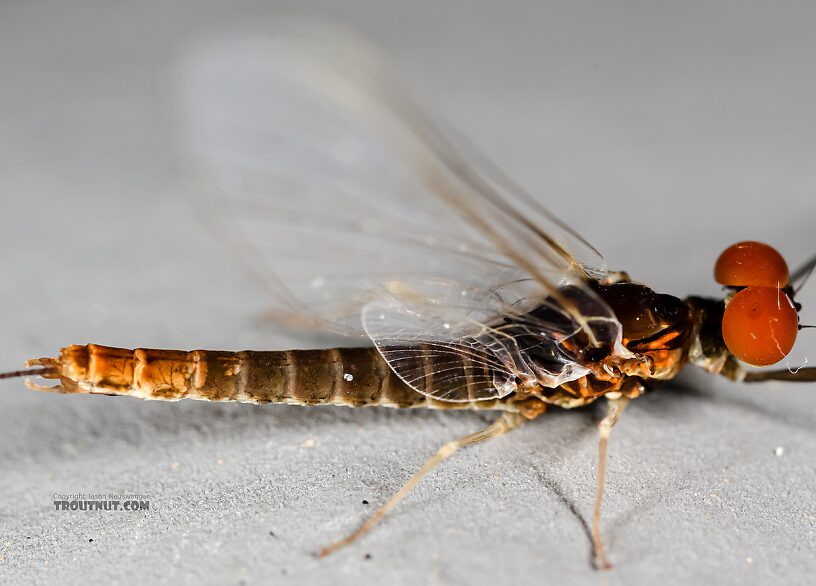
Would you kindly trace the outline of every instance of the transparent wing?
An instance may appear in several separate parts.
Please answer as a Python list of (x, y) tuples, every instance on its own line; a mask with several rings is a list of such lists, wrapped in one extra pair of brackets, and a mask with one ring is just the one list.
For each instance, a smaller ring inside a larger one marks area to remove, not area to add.
[[(474, 355), (505, 377), (537, 376), (524, 349), (503, 333), (501, 343), (489, 338), (526, 318), (532, 330), (549, 334), (592, 345), (620, 343), (620, 331), (611, 312), (585, 283), (606, 273), (602, 258), (594, 249), (464, 143), (429, 118), (409, 98), (377, 51), (336, 28), (290, 20), (272, 32), (239, 34), (201, 48), (186, 65), (182, 89), (185, 139), (196, 181), (194, 189), (214, 228), (237, 249), (239, 259), (271, 288), (289, 322), (370, 337), (399, 375), (425, 394), (461, 397), (463, 384), (479, 398), (505, 395), (509, 387), (485, 382), (475, 391), (474, 376), (450, 375), (443, 391), (419, 380), (417, 373), (402, 367), (391, 349), (431, 343), (450, 356)], [(578, 349), (563, 353), (552, 367), (554, 381), (579, 372)], [(530, 311), (545, 304), (552, 309), (546, 319), (529, 317)]]
[[(586, 346), (587, 340), (580, 326), (552, 299), (529, 303), (537, 297), (524, 291), (536, 286), (529, 280), (511, 280), (494, 286), (467, 290), (458, 282), (426, 281), (423, 290), (408, 290), (403, 283), (390, 283), (377, 299), (363, 308), (362, 317), (367, 333), (393, 369), (404, 381), (423, 394), (446, 401), (471, 401), (503, 397), (530, 383), (553, 387), (586, 374), (589, 370), (580, 363), (580, 349)], [(609, 334), (603, 329), (606, 322), (596, 317), (591, 324), (597, 336)], [(579, 290), (565, 287), (561, 292), (567, 296)], [(511, 306), (504, 300), (509, 297), (520, 300)]]

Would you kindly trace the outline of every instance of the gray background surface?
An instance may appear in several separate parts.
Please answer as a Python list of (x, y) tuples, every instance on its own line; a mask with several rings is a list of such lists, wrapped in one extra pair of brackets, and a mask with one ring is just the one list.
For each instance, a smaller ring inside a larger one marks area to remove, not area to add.
[[(605, 529), (614, 571), (592, 572), (587, 527), (593, 500), (597, 424), (602, 409), (552, 413), (506, 437), (465, 451), (436, 471), (396, 512), (358, 545), (320, 562), (310, 552), (355, 527), (373, 507), (385, 500), (441, 443), (484, 425), (485, 415), (315, 408), (153, 403), (106, 397), (65, 397), (27, 392), (19, 381), (3, 381), (0, 404), (0, 583), (362, 583), (451, 584), (538, 583), (811, 583), (816, 569), (816, 451), (814, 389), (779, 384), (747, 389), (692, 372), (632, 406), (612, 437)], [(604, 252), (609, 263), (666, 292), (717, 294), (710, 271), (721, 248), (746, 237), (771, 242), (795, 265), (814, 252), (816, 129), (816, 11), (811, 3), (403, 2), (353, 1), (331, 9), (371, 34), (387, 48), (423, 97), (532, 192)], [(49, 355), (67, 343), (190, 348), (285, 348), (298, 342), (252, 325), (267, 300), (191, 214), (179, 192), (165, 131), (167, 65), (186, 41), (266, 10), (268, 2), (5, 2), (0, 9), (0, 367), (16, 369), (27, 357)], [(63, 513), (52, 510), (52, 493), (109, 491), (150, 493), (149, 513)], [(816, 322), (816, 284), (803, 292), (804, 322)], [(806, 331), (791, 363), (814, 356), (813, 335)]]

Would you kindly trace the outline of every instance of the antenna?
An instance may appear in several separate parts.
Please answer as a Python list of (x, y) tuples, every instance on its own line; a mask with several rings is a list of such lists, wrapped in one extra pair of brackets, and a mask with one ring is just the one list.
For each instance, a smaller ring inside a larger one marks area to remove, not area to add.
[(796, 294), (798, 293), (804, 285), (816, 267), (816, 254), (796, 269), (790, 276), (789, 281), (794, 288)]

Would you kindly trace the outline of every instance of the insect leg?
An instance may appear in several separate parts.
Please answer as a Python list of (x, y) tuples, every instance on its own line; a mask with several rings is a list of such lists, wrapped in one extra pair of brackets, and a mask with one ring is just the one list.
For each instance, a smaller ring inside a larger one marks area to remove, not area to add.
[(752, 383), (773, 381), (796, 382), (816, 382), (816, 367), (801, 367), (794, 369), (789, 368), (774, 370), (746, 370), (734, 357), (729, 357), (726, 361), (724, 366), (719, 372), (720, 375), (737, 382)]
[(416, 472), (388, 502), (377, 511), (358, 529), (346, 537), (325, 547), (318, 553), (318, 557), (324, 557), (353, 542), (366, 533), (411, 492), (414, 487), (435, 467), (463, 447), (483, 441), (503, 434), (519, 426), (529, 419), (518, 413), (508, 413), (503, 414), (492, 424), (476, 432), (445, 444)]
[(766, 371), (747, 371), (741, 370), (740, 374), (742, 382), (748, 383), (774, 381), (799, 382), (816, 382), (816, 367), (803, 367), (793, 370), (789, 369), (785, 369)]
[(607, 446), (609, 437), (612, 429), (619, 419), (622, 413), (628, 404), (630, 399), (624, 395), (616, 399), (607, 399), (609, 406), (607, 416), (599, 423), (599, 456), (595, 503), (592, 522), (592, 538), (596, 569), (609, 569), (611, 565), (606, 556), (601, 536), (601, 510), (605, 484)]

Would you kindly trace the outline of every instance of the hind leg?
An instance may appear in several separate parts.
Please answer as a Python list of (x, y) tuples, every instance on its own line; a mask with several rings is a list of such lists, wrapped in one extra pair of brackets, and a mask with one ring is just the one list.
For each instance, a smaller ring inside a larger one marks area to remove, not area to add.
[(318, 554), (319, 557), (324, 557), (343, 547), (352, 543), (365, 534), (406, 497), (423, 478), (440, 463), (454, 454), (461, 448), (499, 436), (521, 425), (528, 418), (518, 413), (503, 413), (496, 421), (481, 430), (445, 444), (414, 474), (390, 500), (377, 511), (358, 529), (344, 538), (323, 548)]

